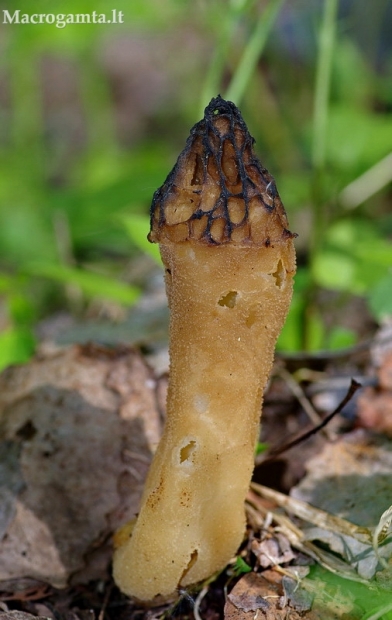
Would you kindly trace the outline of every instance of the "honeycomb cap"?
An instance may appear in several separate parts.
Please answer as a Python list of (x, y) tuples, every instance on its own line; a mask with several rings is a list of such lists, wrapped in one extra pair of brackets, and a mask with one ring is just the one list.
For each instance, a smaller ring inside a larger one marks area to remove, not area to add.
[(287, 216), (276, 187), (274, 179), (257, 157), (253, 149), (254, 141), (236, 105), (218, 96), (212, 100), (205, 109), (204, 118), (192, 128), (186, 144), (175, 165), (163, 184), (154, 194), (151, 209), (151, 229), (148, 237), (151, 242), (183, 242), (192, 240), (211, 245), (232, 243), (247, 246), (252, 244), (268, 246), (297, 236), (288, 230)]

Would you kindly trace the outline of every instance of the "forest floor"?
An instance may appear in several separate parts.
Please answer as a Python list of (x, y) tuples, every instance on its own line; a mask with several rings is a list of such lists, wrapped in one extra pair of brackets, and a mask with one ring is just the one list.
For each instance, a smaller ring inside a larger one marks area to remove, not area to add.
[(155, 608), (142, 606), (118, 592), (110, 573), (112, 531), (136, 512), (153, 448), (162, 432), (167, 381), (166, 306), (162, 289), (141, 302), (126, 321), (114, 327), (101, 321), (76, 324), (68, 317), (58, 317), (40, 326), (41, 344), (38, 354), (29, 364), (8, 369), (0, 375), (0, 437), (1, 441), (0, 488), (3, 503), (0, 512), (0, 620), (27, 620), (34, 618), (61, 620), (125, 620), (171, 618), (205, 620), (317, 619), (367, 620), (392, 617), (392, 542), (390, 536), (392, 484), (392, 329), (387, 324), (364, 343), (344, 351), (278, 356), (264, 401), (260, 444), (256, 454), (253, 481), (246, 503), (247, 532), (237, 556), (223, 572), (192, 590), (180, 590), (175, 600)]

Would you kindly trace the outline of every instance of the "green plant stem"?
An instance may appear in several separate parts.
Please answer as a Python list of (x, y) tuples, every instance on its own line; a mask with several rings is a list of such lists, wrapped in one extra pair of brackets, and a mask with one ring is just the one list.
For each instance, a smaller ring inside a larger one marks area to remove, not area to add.
[(225, 0), (219, 8), (220, 13), (217, 20), (215, 15), (214, 24), (219, 23), (216, 45), (207, 71), (201, 94), (200, 107), (200, 116), (203, 116), (205, 105), (220, 92), (223, 77), (225, 69), (228, 63), (230, 45), (233, 39), (235, 29), (238, 23), (254, 5), (256, 0), (229, 0), (228, 4)]
[(26, 192), (26, 186), (29, 190), (33, 188), (41, 192), (44, 186), (45, 172), (45, 149), (43, 141), (42, 88), (40, 88), (38, 55), (34, 53), (25, 54), (25, 48), (17, 49), (10, 48), (8, 63), (4, 63), (10, 77), (11, 102), (12, 108), (11, 129), (10, 133), (12, 148), (10, 155), (13, 160), (13, 165), (20, 170), (20, 178), (24, 180), (20, 188), (21, 193)]
[[(319, 35), (318, 56), (317, 60), (313, 115), (313, 126), (311, 156), (312, 164), (312, 189), (313, 217), (309, 251), (310, 276), (316, 255), (323, 242), (324, 233), (327, 228), (327, 207), (325, 203), (326, 142), (328, 127), (328, 119), (333, 53), (336, 35), (336, 26), (338, 6), (338, 0), (324, 0), (324, 7), (322, 21)], [(309, 290), (305, 293), (306, 301), (305, 306), (308, 317), (314, 312), (315, 294), (315, 284), (311, 276)], [(309, 323), (305, 318), (305, 324), (303, 338), (303, 348), (308, 349), (310, 345), (310, 336), (308, 332)]]
[(385, 157), (379, 161), (343, 189), (338, 198), (341, 205), (347, 210), (351, 210), (356, 208), (387, 185), (392, 182), (392, 151)]
[(312, 158), (313, 169), (320, 171), (324, 169), (326, 156), (326, 142), (331, 76), (333, 53), (336, 31), (336, 20), (338, 5), (338, 0), (325, 0), (323, 18), (320, 31), (318, 57), (316, 71), (316, 80), (314, 102), (313, 125)]
[(80, 90), (83, 104), (88, 113), (86, 120), (89, 144), (92, 153), (104, 151), (109, 152), (116, 152), (118, 147), (112, 110), (112, 104), (109, 85), (106, 77), (96, 65), (92, 52), (88, 49), (83, 55), (83, 62), (80, 63), (80, 71), (82, 78), (80, 81)]
[(200, 108), (200, 116), (203, 116), (205, 106), (210, 100), (218, 94), (225, 66), (227, 59), (230, 42), (238, 17), (238, 11), (234, 9), (233, 3), (230, 3), (228, 11), (224, 18), (219, 31), (217, 39), (217, 43), (208, 69), (201, 93)]
[(325, 192), (324, 193), (326, 158), (326, 142), (328, 126), (328, 117), (331, 79), (333, 52), (336, 34), (336, 19), (338, 7), (338, 0), (324, 0), (324, 10), (319, 38), (319, 45), (316, 72), (313, 119), (312, 161), (313, 173), (312, 191), (313, 205), (313, 222), (310, 249), (310, 263), (313, 264), (315, 253), (320, 244), (327, 224), (326, 219)]
[(229, 86), (225, 94), (225, 98), (233, 101), (239, 106), (245, 93), (250, 80), (263, 50), (269, 34), (285, 0), (271, 0), (264, 12), (260, 15), (254, 30), (248, 42)]

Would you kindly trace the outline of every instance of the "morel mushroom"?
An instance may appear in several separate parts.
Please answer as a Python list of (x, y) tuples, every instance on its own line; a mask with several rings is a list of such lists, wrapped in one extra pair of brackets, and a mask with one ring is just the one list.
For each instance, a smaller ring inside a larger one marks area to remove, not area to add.
[(154, 195), (152, 204), (150, 241), (159, 243), (166, 274), (166, 284), (170, 310), (170, 375), (165, 429), (152, 463), (144, 491), (140, 512), (132, 532), (119, 535), (114, 558), (114, 578), (123, 593), (149, 601), (158, 595), (169, 596), (179, 587), (204, 580), (225, 566), (235, 553), (243, 538), (245, 530), (244, 501), (252, 475), (263, 393), (273, 361), (275, 344), (289, 308), (295, 264), (294, 235), (288, 229), (287, 218), (272, 176), (260, 163), (253, 150), (253, 141), (236, 105), (219, 97), (210, 102), (201, 121), (194, 126), (173, 170)]

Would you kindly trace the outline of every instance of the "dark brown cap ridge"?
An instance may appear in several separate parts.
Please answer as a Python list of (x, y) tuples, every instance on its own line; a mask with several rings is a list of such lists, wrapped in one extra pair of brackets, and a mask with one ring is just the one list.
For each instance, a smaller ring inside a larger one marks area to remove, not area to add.
[(202, 243), (215, 245), (233, 243), (240, 245), (268, 245), (297, 236), (288, 231), (287, 217), (272, 176), (261, 164), (253, 149), (254, 140), (250, 134), (238, 108), (232, 103), (219, 96), (211, 100), (205, 110), (204, 118), (193, 127), (184, 149), (164, 183), (154, 194), (151, 209), (151, 229), (148, 240), (155, 242), (196, 240)]

